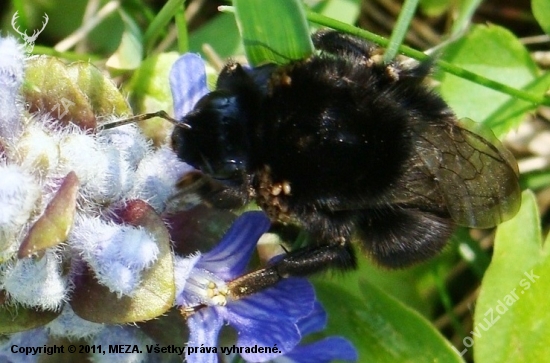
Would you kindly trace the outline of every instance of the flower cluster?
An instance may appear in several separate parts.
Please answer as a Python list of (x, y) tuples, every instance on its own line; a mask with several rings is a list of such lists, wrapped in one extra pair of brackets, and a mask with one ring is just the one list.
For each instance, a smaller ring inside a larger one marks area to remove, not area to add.
[[(38, 341), (36, 337), (44, 336), (45, 341), (58, 338), (85, 339), (92, 343), (109, 332), (115, 324), (151, 319), (165, 312), (174, 302), (173, 259), (170, 250), (170, 240), (164, 224), (158, 215), (165, 207), (167, 199), (174, 193), (176, 181), (192, 168), (179, 160), (167, 146), (155, 149), (134, 124), (111, 129), (102, 129), (98, 124), (112, 113), (122, 115), (131, 112), (128, 104), (115, 85), (90, 64), (66, 66), (56, 59), (45, 57), (26, 58), (22, 47), (12, 38), (0, 38), (0, 206), (0, 335), (15, 332), (0, 348), (0, 361), (15, 359), (8, 349), (16, 341)], [(147, 302), (152, 308), (144, 309), (138, 302), (145, 299), (144, 289), (159, 281), (161, 285), (151, 292), (163, 297), (157, 302)], [(93, 94), (94, 87), (99, 87), (104, 94)], [(153, 343), (149, 338), (142, 336), (139, 341)], [(127, 302), (137, 305), (129, 311)]]
[[(130, 109), (114, 84), (90, 65), (67, 66), (52, 58), (25, 58), (22, 47), (13, 38), (0, 38), (0, 231), (0, 334), (12, 334), (0, 343), (0, 361), (36, 361), (39, 356), (14, 356), (10, 349), (15, 344), (19, 346), (42, 346), (58, 339), (83, 340), (92, 345), (124, 344), (141, 347), (140, 351), (117, 355), (90, 352), (93, 362), (145, 362), (168, 361), (173, 357), (153, 354), (160, 340), (145, 324), (142, 329), (124, 324), (155, 319), (162, 322), (162, 315), (177, 308), (179, 318), (169, 322), (186, 326), (189, 336), (175, 337), (181, 347), (187, 348), (187, 362), (217, 362), (222, 346), (219, 335), (228, 323), (237, 333), (231, 357), (238, 353), (245, 361), (327, 362), (333, 359), (356, 360), (358, 356), (351, 344), (342, 338), (333, 337), (307, 345), (299, 345), (304, 335), (324, 329), (326, 317), (317, 301), (311, 284), (303, 278), (289, 278), (262, 292), (236, 300), (229, 294), (226, 283), (244, 274), (259, 237), (269, 228), (269, 221), (262, 212), (247, 212), (237, 219), (218, 244), (207, 253), (193, 251), (184, 256), (176, 254), (171, 242), (182, 227), (173, 225), (169, 231), (161, 216), (176, 191), (175, 182), (192, 169), (166, 147), (154, 148), (133, 124), (105, 130), (99, 121), (113, 114), (128, 114)], [(175, 63), (170, 80), (173, 92), (176, 117), (181, 118), (207, 92), (204, 65), (197, 55), (185, 55)], [(211, 347), (211, 353), (192, 353), (193, 347)], [(250, 347), (271, 348), (250, 351)], [(98, 83), (102, 93), (94, 92)]]
[[(47, 105), (53, 102), (51, 91), (43, 88), (48, 86), (36, 74), (45, 60), (28, 60), (27, 82), (41, 89), (40, 101), (31, 100), (31, 107), (40, 108), (38, 112), (27, 118), (17, 95), (23, 79), (23, 55), (19, 45), (12, 38), (0, 39), (0, 72), (2, 112), (0, 143), (0, 204), (3, 208), (0, 214), (0, 286), (11, 302), (44, 310), (58, 310), (67, 299), (71, 286), (70, 275), (65, 275), (59, 262), (65, 251), (58, 245), (66, 240), (72, 254), (79, 257), (72, 267), (77, 270), (84, 264), (91, 269), (100, 282), (118, 295), (130, 295), (140, 281), (140, 272), (149, 267), (159, 258), (159, 248), (152, 234), (140, 225), (134, 226), (120, 222), (120, 216), (127, 211), (133, 200), (144, 200), (158, 212), (162, 211), (165, 201), (174, 191), (175, 181), (190, 169), (167, 148), (154, 150), (134, 124), (107, 130), (99, 128), (91, 130), (79, 123), (77, 118), (72, 124), (64, 123)], [(126, 110), (125, 100), (122, 107), (116, 104), (122, 97), (117, 90), (118, 97), (110, 106)], [(100, 81), (116, 91), (116, 86), (101, 76)], [(84, 92), (86, 84), (78, 84), (80, 93)], [(38, 259), (28, 257), (40, 254)], [(88, 82), (98, 82), (95, 78)]]

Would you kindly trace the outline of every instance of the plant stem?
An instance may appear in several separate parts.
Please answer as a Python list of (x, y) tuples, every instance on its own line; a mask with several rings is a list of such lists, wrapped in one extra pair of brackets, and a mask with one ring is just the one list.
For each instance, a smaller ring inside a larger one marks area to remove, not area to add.
[(144, 35), (145, 53), (146, 55), (153, 46), (153, 44), (158, 36), (163, 32), (166, 26), (170, 21), (173, 16), (177, 13), (178, 9), (184, 6), (184, 0), (168, 0), (151, 23), (146, 31)]
[(389, 64), (393, 60), (397, 54), (409, 27), (411, 21), (415, 13), (419, 0), (405, 0), (400, 12), (398, 18), (391, 35), (388, 46), (385, 51), (383, 60), (385, 64)]

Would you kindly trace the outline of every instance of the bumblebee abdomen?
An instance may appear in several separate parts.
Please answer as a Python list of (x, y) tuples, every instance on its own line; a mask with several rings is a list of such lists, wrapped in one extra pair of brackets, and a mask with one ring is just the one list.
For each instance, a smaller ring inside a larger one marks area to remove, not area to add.
[(274, 178), (289, 181), (296, 196), (307, 198), (319, 195), (322, 190), (322, 197), (340, 197), (361, 195), (363, 199), (375, 198), (386, 190), (401, 175), (404, 163), (410, 155), (413, 147), (408, 126), (408, 112), (381, 97), (379, 93), (381, 85), (374, 80), (373, 69), (366, 67), (360, 70), (339, 59), (316, 56), (308, 60), (282, 67), (273, 75), (263, 107), (260, 137), (262, 162), (270, 167)]

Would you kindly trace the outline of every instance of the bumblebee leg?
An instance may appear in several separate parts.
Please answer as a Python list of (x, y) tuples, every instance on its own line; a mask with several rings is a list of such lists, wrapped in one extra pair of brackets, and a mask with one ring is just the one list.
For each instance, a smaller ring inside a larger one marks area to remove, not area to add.
[(293, 251), (289, 253), (269, 267), (258, 270), (238, 278), (229, 283), (229, 289), (233, 297), (237, 299), (247, 295), (253, 294), (273, 285), (282, 279), (293, 276), (307, 276), (331, 267), (344, 270), (349, 269), (354, 269), (356, 266), (356, 260), (354, 252), (350, 243), (349, 238), (342, 239), (342, 243), (336, 243), (324, 245), (310, 246)]
[(228, 210), (239, 208), (246, 204), (249, 200), (248, 185), (248, 180), (245, 178), (237, 183), (242, 186), (238, 188), (229, 188), (205, 174), (198, 171), (191, 171), (179, 180), (176, 185), (178, 191), (167, 201), (166, 212), (176, 212), (189, 209), (203, 203), (211, 207)]

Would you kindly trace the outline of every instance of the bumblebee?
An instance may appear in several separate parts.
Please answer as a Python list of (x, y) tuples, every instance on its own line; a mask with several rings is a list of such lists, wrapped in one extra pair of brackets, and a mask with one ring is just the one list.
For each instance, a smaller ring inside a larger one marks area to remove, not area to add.
[(175, 127), (172, 136), (172, 146), (180, 158), (223, 185), (204, 195), (212, 205), (224, 208), (236, 207), (254, 201), (276, 222), (298, 225), (310, 233), (311, 241), (307, 246), (290, 251), (269, 266), (233, 281), (230, 286), (235, 296), (250, 294), (289, 276), (304, 276), (330, 268), (346, 270), (356, 268), (356, 257), (350, 241), (357, 240), (362, 250), (379, 264), (391, 268), (400, 268), (432, 257), (443, 248), (456, 226), (484, 228), (492, 227), (512, 217), (519, 210), (520, 196), (517, 165), (513, 157), (489, 131), (484, 137), (460, 124), (450, 107), (425, 83), (432, 64), (424, 62), (409, 68), (397, 62), (387, 65), (380, 62), (381, 49), (359, 38), (333, 31), (320, 31), (312, 36), (317, 52), (308, 58), (283, 65), (269, 64), (250, 69), (231, 61), (221, 71), (214, 91), (205, 95), (182, 120), (186, 127)]

